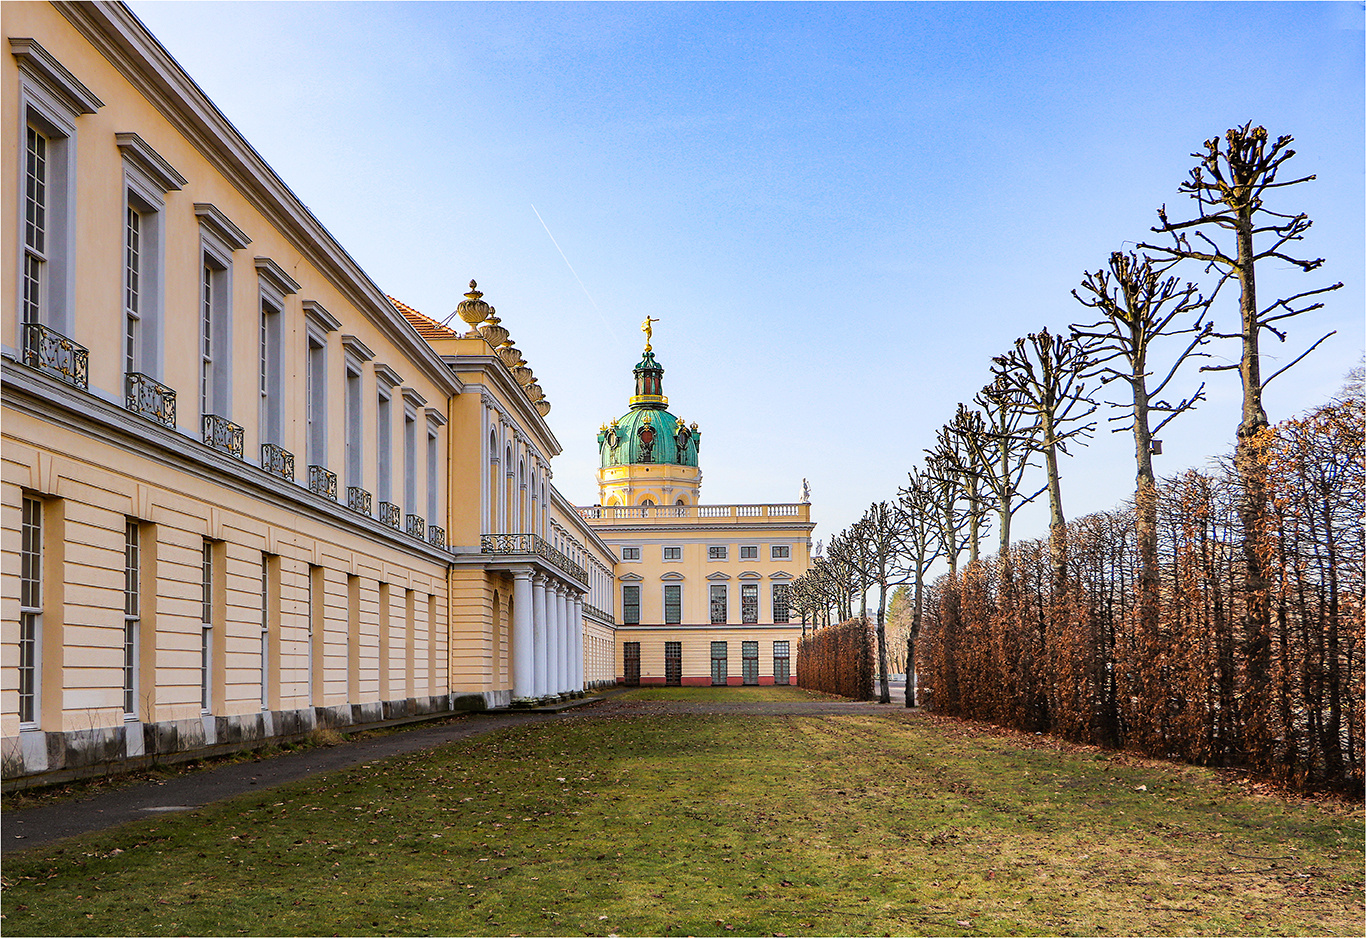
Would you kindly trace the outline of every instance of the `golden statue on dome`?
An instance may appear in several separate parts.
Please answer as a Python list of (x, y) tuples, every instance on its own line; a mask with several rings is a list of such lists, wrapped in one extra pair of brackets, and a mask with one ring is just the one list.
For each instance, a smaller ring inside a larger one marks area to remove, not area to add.
[(652, 323), (661, 320), (647, 316), (641, 325), (642, 330), (646, 336), (645, 352), (651, 352), (652, 328)]

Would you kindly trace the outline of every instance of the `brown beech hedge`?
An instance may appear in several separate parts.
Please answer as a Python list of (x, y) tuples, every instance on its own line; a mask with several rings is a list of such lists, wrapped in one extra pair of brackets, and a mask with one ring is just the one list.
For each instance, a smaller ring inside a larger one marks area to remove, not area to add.
[(875, 642), (874, 633), (867, 619), (856, 618), (818, 629), (799, 641), (797, 660), (798, 683), (801, 687), (860, 700), (870, 700), (874, 698)]

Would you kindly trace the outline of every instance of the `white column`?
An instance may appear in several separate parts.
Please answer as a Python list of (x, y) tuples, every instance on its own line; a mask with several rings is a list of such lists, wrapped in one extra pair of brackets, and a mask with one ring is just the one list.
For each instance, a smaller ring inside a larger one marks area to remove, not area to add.
[(534, 697), (533, 594), (530, 569), (514, 571), (513, 610), (513, 657), (514, 697)]
[(572, 606), (573, 635), (572, 682), (575, 690), (583, 690), (585, 686), (584, 655), (583, 600), (582, 594), (575, 594)]
[(547, 651), (547, 633), (546, 629), (547, 609), (545, 582), (544, 576), (537, 574), (532, 581), (534, 637), (532, 689), (533, 696), (540, 697), (548, 693)]
[(547, 653), (548, 693), (558, 694), (562, 689), (559, 658), (562, 646), (561, 625), (562, 624), (560, 586), (553, 581), (548, 584), (546, 597), (547, 609)]
[(571, 664), (572, 654), (572, 625), (570, 593), (567, 587), (561, 590), (560, 599), (562, 614), (560, 634), (561, 634), (561, 653), (559, 657), (562, 690), (567, 691), (572, 690)]

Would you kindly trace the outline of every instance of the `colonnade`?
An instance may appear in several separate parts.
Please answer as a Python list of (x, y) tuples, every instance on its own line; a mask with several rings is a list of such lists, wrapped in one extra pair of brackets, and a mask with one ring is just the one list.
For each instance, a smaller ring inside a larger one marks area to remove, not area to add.
[(513, 690), (515, 698), (537, 698), (584, 689), (583, 631), (582, 625), (583, 601), (581, 590), (554, 577), (528, 569), (514, 570), (513, 613)]

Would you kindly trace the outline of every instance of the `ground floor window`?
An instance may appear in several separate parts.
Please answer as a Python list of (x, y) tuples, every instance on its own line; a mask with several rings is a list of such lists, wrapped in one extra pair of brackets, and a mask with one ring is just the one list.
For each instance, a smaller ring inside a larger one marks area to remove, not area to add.
[(682, 664), (681, 642), (665, 642), (665, 684), (669, 686), (681, 686)]
[(759, 679), (758, 641), (743, 641), (742, 646), (742, 680), (745, 685), (758, 685)]
[(640, 642), (625, 642), (623, 647), (624, 655), (624, 678), (626, 686), (638, 687), (640, 683)]
[(727, 658), (727, 641), (712, 641), (711, 646), (711, 667), (712, 685), (718, 685), (723, 686), (727, 684), (728, 669)]
[(748, 624), (758, 623), (758, 595), (759, 587), (757, 583), (747, 583), (741, 585), (742, 622)]
[(790, 668), (789, 641), (774, 641), (773, 646), (774, 670), (774, 684), (785, 685), (790, 684)]

